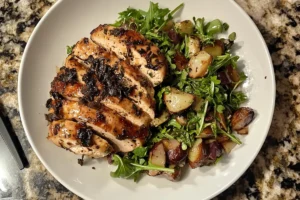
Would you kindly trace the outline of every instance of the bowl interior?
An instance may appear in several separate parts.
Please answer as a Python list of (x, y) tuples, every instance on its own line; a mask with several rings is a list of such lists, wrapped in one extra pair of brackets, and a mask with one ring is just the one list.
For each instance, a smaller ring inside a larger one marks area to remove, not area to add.
[(107, 164), (106, 160), (91, 160), (81, 167), (77, 163), (78, 156), (55, 146), (46, 139), (47, 133), (47, 123), (43, 115), (47, 112), (45, 105), (46, 101), (49, 97), (50, 83), (56, 73), (56, 67), (62, 66), (66, 57), (66, 46), (75, 44), (81, 37), (88, 37), (91, 30), (100, 24), (114, 22), (118, 16), (118, 12), (125, 10), (129, 6), (144, 9), (148, 9), (149, 1), (137, 0), (112, 0), (108, 1), (100, 0), (83, 1), (79, 0), (64, 0), (57, 3), (46, 15), (37, 26), (26, 48), (21, 65), (19, 77), (19, 102), (22, 121), (29, 140), (37, 155), (50, 172), (63, 184), (72, 191), (86, 199), (108, 198), (113, 199), (121, 198), (125, 200), (135, 198), (151, 199), (164, 196), (170, 199), (180, 199), (185, 198), (187, 194), (203, 199), (211, 198), (230, 186), (249, 166), (257, 154), (263, 143), (269, 128), (273, 113), (275, 92), (274, 74), (267, 48), (258, 30), (250, 19), (233, 1), (213, 0), (160, 0), (160, 6), (172, 9), (184, 2), (184, 9), (177, 15), (178, 19), (192, 19), (193, 16), (204, 17), (208, 20), (218, 18), (230, 25), (229, 33), (235, 31), (237, 35), (234, 54), (240, 55), (239, 64), (249, 78), (242, 88), (247, 92), (249, 99), (246, 105), (256, 110), (256, 117), (250, 128), (250, 133), (245, 137), (241, 138), (244, 144), (236, 148), (229, 156), (225, 156), (217, 166), (199, 168), (194, 170), (186, 170), (183, 178), (180, 182), (174, 183), (161, 178), (143, 177), (138, 184), (131, 181), (111, 178), (109, 172), (115, 168)]

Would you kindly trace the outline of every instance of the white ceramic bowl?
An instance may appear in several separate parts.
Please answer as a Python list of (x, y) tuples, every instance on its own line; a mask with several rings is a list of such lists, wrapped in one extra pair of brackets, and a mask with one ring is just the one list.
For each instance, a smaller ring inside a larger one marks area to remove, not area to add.
[[(252, 162), (261, 148), (269, 129), (273, 114), (275, 94), (275, 85), (273, 69), (268, 50), (260, 33), (254, 24), (244, 11), (233, 1), (215, 0), (160, 0), (160, 6), (172, 9), (181, 3), (185, 3), (184, 9), (180, 13), (180, 19), (192, 19), (193, 16), (206, 18), (210, 20), (218, 18), (230, 24), (230, 31), (237, 32), (237, 39), (234, 52), (241, 57), (240, 64), (249, 77), (248, 81), (243, 86), (249, 97), (247, 105), (256, 110), (257, 114), (255, 120), (251, 125), (249, 135), (242, 138), (243, 144), (237, 148), (227, 157), (221, 160), (217, 166), (205, 167), (187, 171), (180, 182), (171, 182), (161, 178), (143, 177), (138, 184), (130, 180), (114, 179), (110, 177), (110, 171), (114, 170), (114, 166), (109, 166), (106, 161), (94, 160), (82, 167), (77, 164), (77, 157), (73, 154), (55, 146), (46, 139), (47, 133), (47, 123), (43, 116), (46, 112), (45, 103), (49, 96), (50, 83), (56, 73), (56, 66), (61, 66), (66, 56), (66, 45), (71, 45), (84, 36), (88, 37), (91, 30), (102, 23), (113, 23), (117, 18), (119, 12), (124, 10), (129, 6), (137, 8), (147, 9), (150, 1), (138, 0), (91, 0), (87, 1), (77, 0), (64, 0), (56, 3), (46, 14), (36, 27), (26, 47), (22, 61), (19, 76), (19, 102), (21, 117), (29, 142), (41, 161), (56, 179), (73, 192), (86, 199), (120, 199), (124, 200), (135, 199), (151, 200), (156, 199), (168, 199), (179, 200), (187, 198), (208, 199), (215, 196), (230, 186), (242, 175)], [(92, 170), (92, 166), (96, 167), (96, 170)]]

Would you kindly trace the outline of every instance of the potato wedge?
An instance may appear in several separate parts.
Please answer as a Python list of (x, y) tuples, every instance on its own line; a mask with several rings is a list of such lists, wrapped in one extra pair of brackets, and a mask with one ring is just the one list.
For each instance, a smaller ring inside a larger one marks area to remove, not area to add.
[[(161, 142), (159, 142), (154, 145), (150, 151), (149, 156), (149, 163), (153, 165), (161, 167), (165, 167), (166, 163), (166, 154), (163, 143)], [(162, 172), (155, 170), (149, 170), (147, 175), (154, 176), (158, 175)]]
[(165, 149), (167, 153), (167, 159), (170, 165), (171, 164), (177, 164), (183, 161), (187, 156), (187, 152), (186, 150), (182, 150), (181, 145), (182, 144), (175, 139), (169, 139), (171, 140), (165, 139), (167, 140), (162, 140), (162, 142), (164, 145)]
[(219, 56), (224, 54), (224, 43), (220, 40), (216, 40), (213, 45), (208, 45), (203, 47), (203, 50), (209, 54), (213, 57)]
[(195, 55), (199, 52), (200, 52), (201, 44), (200, 46), (200, 41), (197, 37), (193, 36), (189, 36), (188, 41), (188, 48), (189, 54), (188, 52), (189, 57), (191, 57)]
[(229, 154), (232, 150), (237, 144), (235, 142), (229, 141), (224, 141), (226, 142), (222, 142), (221, 144), (227, 154)]
[(177, 113), (182, 111), (186, 109), (191, 106), (194, 100), (194, 95), (187, 93), (181, 91), (175, 88), (171, 88), (169, 93), (165, 93), (164, 96), (164, 101), (169, 112), (173, 113)]
[(205, 51), (201, 51), (196, 54), (197, 55), (192, 56), (188, 64), (189, 70), (189, 77), (193, 78), (197, 78), (204, 77), (208, 72), (208, 68), (210, 65), (212, 61), (212, 56), (206, 52)]
[(204, 142), (203, 141), (201, 138), (198, 138), (195, 142), (191, 149), (189, 150), (188, 157), (188, 161), (191, 168), (196, 168), (200, 166), (202, 161), (205, 160)]
[(192, 21), (190, 20), (186, 20), (179, 22), (175, 23), (175, 28), (177, 31), (179, 33), (183, 35), (185, 34), (189, 34), (188, 35), (193, 33), (194, 27), (194, 25)]
[(151, 125), (152, 126), (156, 127), (162, 124), (168, 120), (170, 116), (169, 112), (165, 110), (164, 110), (160, 116), (159, 117), (152, 120)]
[(246, 107), (242, 107), (235, 111), (235, 112), (232, 117), (231, 122), (232, 129), (236, 131), (244, 128), (250, 124), (254, 118), (254, 111), (250, 108)]

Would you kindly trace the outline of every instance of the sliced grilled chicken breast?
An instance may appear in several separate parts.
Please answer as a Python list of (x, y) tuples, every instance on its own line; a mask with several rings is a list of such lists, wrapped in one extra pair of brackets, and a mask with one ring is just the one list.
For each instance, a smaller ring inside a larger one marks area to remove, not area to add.
[[(136, 125), (141, 126), (147, 126), (150, 124), (151, 120), (150, 116), (145, 112), (136, 106), (132, 101), (127, 98), (120, 99), (116, 97), (108, 96), (102, 99), (98, 94), (94, 99), (92, 103), (96, 106), (100, 106), (102, 104), (111, 109), (116, 111), (119, 114)], [(65, 69), (61, 69), (57, 76), (51, 84), (51, 92), (57, 92), (65, 98), (69, 100), (75, 101), (79, 101), (83, 98), (85, 98), (83, 93), (81, 91), (85, 89), (85, 83), (81, 78), (87, 73), (85, 67), (76, 61), (76, 59), (68, 58), (68, 61), (66, 61), (66, 68), (71, 69), (75, 69), (77, 73), (78, 80), (82, 80), (74, 83), (67, 83), (59, 79), (59, 77), (66, 73)], [(99, 82), (96, 83), (97, 87), (100, 93), (104, 86)]]
[[(77, 43), (73, 49), (73, 55), (80, 59), (84, 60), (87, 65), (97, 65), (102, 64), (114, 68), (116, 73), (121, 74), (124, 78), (124, 84), (132, 88), (129, 98), (134, 101), (137, 106), (147, 113), (154, 120), (154, 110), (155, 104), (154, 95), (154, 91), (153, 87), (146, 77), (133, 67), (129, 65), (124, 61), (118, 59), (118, 57), (111, 53), (101, 48), (90, 40), (86, 38), (84, 38)], [(89, 54), (92, 56), (87, 56)]]
[(77, 121), (84, 122), (91, 127), (100, 134), (100, 135), (109, 140), (114, 144), (119, 151), (124, 152), (129, 152), (133, 150), (137, 147), (141, 145), (148, 136), (149, 132), (147, 127), (140, 127), (133, 124), (129, 121), (119, 115), (114, 111), (110, 109), (103, 105), (98, 111), (94, 109), (88, 107), (77, 102), (65, 100), (51, 100), (47, 102), (47, 106), (49, 109), (49, 113), (46, 120), (51, 121), (59, 119), (74, 119)]
[(167, 68), (166, 59), (164, 55), (160, 52), (159, 48), (150, 41), (145, 38), (144, 36), (137, 32), (132, 30), (125, 30), (124, 28), (120, 28), (114, 27), (110, 25), (101, 25), (94, 29), (91, 33), (91, 38), (94, 42), (108, 50), (116, 53), (119, 58), (124, 59), (129, 58), (130, 64), (134, 66), (139, 67), (140, 71), (152, 82), (153, 86), (159, 85), (163, 80), (166, 74)]
[(73, 121), (67, 120), (60, 120), (58, 121), (54, 121), (50, 123), (49, 127), (49, 131), (47, 139), (51, 141), (56, 145), (65, 149), (69, 150), (74, 153), (80, 155), (85, 155), (90, 157), (97, 158), (104, 157), (113, 152), (113, 148), (106, 140), (95, 134), (91, 128), (87, 127), (82, 124)]

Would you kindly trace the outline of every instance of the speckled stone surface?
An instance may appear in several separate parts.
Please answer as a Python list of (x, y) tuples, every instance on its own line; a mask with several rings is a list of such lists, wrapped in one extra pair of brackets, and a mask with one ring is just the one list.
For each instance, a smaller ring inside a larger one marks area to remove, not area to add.
[[(251, 17), (259, 28), (265, 39), (271, 53), (275, 71), (277, 88), (276, 105), (274, 117), (270, 131), (261, 151), (249, 169), (237, 182), (215, 199), (224, 200), (256, 199), (285, 200), (300, 199), (300, 154), (299, 144), (300, 128), (300, 1), (290, 0), (235, 0)], [(29, 37), (39, 20), (56, 0), (0, 0), (0, 110), (9, 117), (13, 128), (18, 137), (30, 163), (30, 167), (20, 171), (16, 169), (12, 177), (0, 178), (0, 199), (80, 199), (55, 180), (39, 161), (27, 140), (20, 120), (17, 99), (17, 79), (21, 57)], [(5, 190), (1, 189), (4, 185)]]

